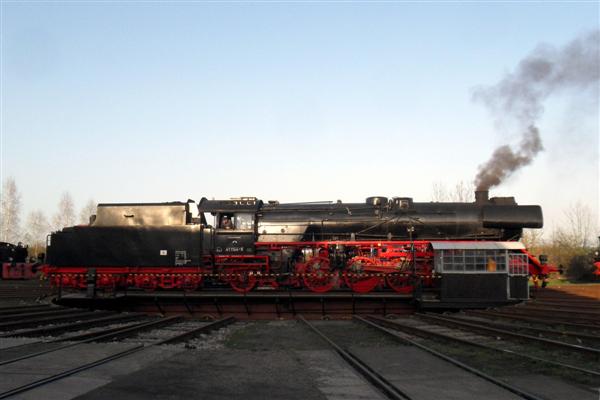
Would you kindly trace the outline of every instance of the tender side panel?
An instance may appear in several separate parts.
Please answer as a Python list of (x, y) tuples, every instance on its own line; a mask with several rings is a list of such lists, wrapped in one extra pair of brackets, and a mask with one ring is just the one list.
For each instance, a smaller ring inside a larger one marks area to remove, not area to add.
[(202, 239), (200, 226), (196, 225), (180, 226), (93, 227), (82, 226), (67, 228), (60, 232), (53, 234), (48, 251), (47, 263), (54, 266), (154, 266), (201, 265)]

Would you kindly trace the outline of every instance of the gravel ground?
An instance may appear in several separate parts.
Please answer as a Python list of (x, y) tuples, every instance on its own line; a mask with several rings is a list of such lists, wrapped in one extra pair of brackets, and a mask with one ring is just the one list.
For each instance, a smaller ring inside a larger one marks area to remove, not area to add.
[[(242, 399), (246, 400), (261, 399), (321, 400), (378, 399), (382, 397), (350, 368), (317, 337), (297, 321), (270, 321), (266, 322), (240, 322), (213, 333), (206, 340), (199, 338), (183, 346), (188, 348), (160, 363), (128, 375), (79, 397), (79, 399), (102, 399), (113, 397), (124, 399), (171, 399), (175, 398)], [(161, 347), (181, 349), (180, 345)]]
[(185, 349), (192, 350), (220, 350), (225, 348), (225, 343), (229, 337), (235, 334), (239, 331), (246, 328), (247, 325), (242, 323), (229, 325), (216, 331), (213, 331), (207, 334), (203, 334), (185, 343), (181, 343), (161, 346), (163, 347), (177, 350), (181, 350)]
[(61, 333), (55, 336), (51, 337), (52, 340), (57, 339), (62, 339), (74, 336), (90, 333), (97, 332), (108, 329), (118, 328), (135, 325), (135, 323), (139, 323), (139, 321), (128, 321), (126, 322), (122, 322), (99, 326), (97, 327), (92, 327), (75, 331), (70, 331)]
[(40, 340), (41, 339), (35, 338), (24, 338), (12, 337), (8, 337), (6, 338), (0, 338), (0, 350), (3, 349), (10, 347), (22, 345), (23, 344), (36, 342)]
[[(115, 398), (128, 400), (193, 398), (222, 399), (363, 400), (383, 397), (351, 368), (316, 335), (299, 321), (282, 321), (239, 322), (181, 344), (154, 347), (35, 390), (19, 398), (52, 400), (77, 398), (85, 400)], [(369, 327), (350, 321), (311, 321), (324, 333), (365, 360), (373, 367), (418, 399), (513, 399), (513, 396), (450, 365), (444, 365), (434, 356), (425, 356), (412, 346), (405, 345)], [(8, 368), (0, 373), (20, 381), (59, 372), (74, 364), (81, 364), (127, 347), (174, 335), (182, 330), (204, 325), (206, 321), (186, 321), (179, 324), (147, 332), (126, 342), (82, 345), (65, 352), (61, 351)], [(497, 354), (466, 350), (462, 347), (439, 343), (428, 343), (477, 367), (502, 377), (509, 378), (527, 388), (534, 388), (547, 399), (560, 399), (566, 388), (578, 399), (589, 399), (591, 392), (565, 383), (516, 359), (498, 359)], [(0, 347), (35, 341), (40, 338), (10, 339), (0, 342)], [(77, 333), (91, 332), (100, 328), (90, 328)], [(127, 322), (110, 326), (123, 326)]]
[(326, 335), (337, 343), (345, 347), (365, 347), (369, 348), (402, 346), (396, 340), (362, 324), (350, 321), (312, 321), (311, 323)]
[[(412, 339), (499, 379), (540, 396), (545, 399), (553, 399), (560, 400), (569, 398), (597, 400), (597, 388), (600, 382), (596, 378), (592, 378), (582, 373), (569, 371), (562, 368), (550, 366), (546, 364), (533, 362), (520, 357), (504, 354), (494, 351), (477, 348), (440, 340), (425, 339), (413, 336)], [(561, 362), (560, 353), (551, 348), (544, 350), (536, 350), (539, 356)], [(532, 353), (528, 349), (527, 353)]]

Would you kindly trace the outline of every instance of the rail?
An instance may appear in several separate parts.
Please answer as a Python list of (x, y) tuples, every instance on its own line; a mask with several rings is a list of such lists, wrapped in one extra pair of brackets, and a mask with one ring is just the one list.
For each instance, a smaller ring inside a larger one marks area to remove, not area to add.
[(574, 351), (593, 356), (598, 360), (600, 360), (600, 350), (585, 346), (572, 344), (564, 342), (516, 332), (508, 330), (503, 328), (486, 326), (477, 323), (473, 321), (461, 321), (454, 318), (443, 317), (429, 314), (419, 313), (415, 315), (419, 318), (461, 328), (466, 328), (471, 331), (475, 331), (495, 334), (495, 335), (514, 338), (540, 344), (548, 345), (560, 348)]
[(364, 318), (359, 316), (355, 316), (354, 319), (363, 323), (381, 332), (385, 333), (396, 340), (406, 344), (407, 343), (454, 365), (485, 380), (505, 389), (527, 400), (542, 400), (541, 398), (533, 394), (495, 378), (487, 374), (482, 371), (472, 367), (453, 358), (439, 352), (429, 347), (403, 336), (401, 336), (381, 325), (370, 317)]
[(301, 321), (328, 344), (350, 365), (369, 382), (389, 398), (393, 400), (410, 400), (411, 398), (399, 388), (387, 380), (380, 374), (374, 370), (358, 357), (347, 350), (338, 345), (312, 324), (307, 321), (304, 317), (300, 316), (297, 318)]
[(0, 338), (11, 337), (19, 336), (20, 337), (37, 336), (48, 335), (71, 331), (84, 328), (88, 328), (108, 323), (125, 322), (140, 318), (142, 314), (129, 313), (131, 314), (123, 314), (111, 315), (94, 319), (64, 324), (47, 326), (24, 330), (20, 330), (2, 334), (0, 334)]
[(548, 319), (518, 314), (492, 311), (483, 311), (469, 310), (466, 314), (487, 317), (499, 318), (523, 321), (552, 326), (561, 326), (592, 330), (600, 330), (600, 326), (594, 325), (571, 322), (567, 320), (553, 319)]
[(62, 345), (57, 347), (23, 355), (18, 357), (0, 362), (0, 366), (9, 364), (26, 359), (35, 357), (57, 351), (91, 342), (112, 339), (119, 337), (130, 336), (137, 334), (145, 330), (152, 329), (181, 321), (183, 318), (178, 316), (171, 317), (148, 322), (144, 322), (137, 324), (123, 327), (106, 329), (98, 332), (93, 332), (60, 339), (53, 343), (60, 342), (71, 341), (72, 343)]
[(542, 328), (514, 323), (503, 323), (481, 318), (476, 320), (468, 317), (454, 315), (448, 318), (468, 322), (482, 324), (501, 329), (516, 329), (522, 331), (526, 331), (544, 335), (554, 335), (562, 337), (571, 337), (580, 340), (584, 339), (592, 342), (596, 342), (600, 343), (600, 336), (581, 332), (562, 330), (547, 328)]
[[(9, 390), (4, 392), (0, 393), (0, 399), (6, 398), (20, 394), (62, 379), (75, 374), (124, 357), (144, 350), (151, 347), (175, 342), (180, 338), (186, 341), (190, 332), (183, 332), (172, 337), (158, 340), (148, 345), (136, 345), (130, 348), (110, 355), (92, 362), (75, 367), (51, 376), (46, 377), (15, 388)], [(233, 322), (234, 318), (225, 320), (218, 320), (202, 327), (205, 332), (213, 329), (217, 329)], [(193, 330), (198, 333), (198, 328)]]
[(39, 326), (45, 324), (77, 320), (93, 319), (95, 317), (103, 316), (115, 313), (113, 312), (104, 311), (96, 312), (85, 311), (85, 312), (70, 313), (65, 315), (55, 316), (46, 316), (39, 318), (27, 319), (0, 323), (0, 331), (5, 331), (34, 326)]
[(513, 356), (567, 369), (587, 374), (596, 377), (600, 377), (600, 371), (591, 370), (573, 365), (554, 361), (539, 357), (526, 354), (508, 349), (495, 347), (469, 340), (422, 328), (400, 323), (401, 322), (388, 320), (378, 317), (370, 316), (369, 319), (380, 325), (394, 329), (410, 333), (419, 336), (429, 338), (434, 338), (463, 344)]

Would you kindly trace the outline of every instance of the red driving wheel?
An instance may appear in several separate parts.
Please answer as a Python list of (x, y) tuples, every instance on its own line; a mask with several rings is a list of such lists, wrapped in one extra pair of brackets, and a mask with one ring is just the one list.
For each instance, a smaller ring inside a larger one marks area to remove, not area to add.
[(350, 259), (345, 270), (343, 275), (346, 285), (355, 292), (360, 293), (367, 293), (373, 290), (378, 285), (381, 280), (381, 278), (377, 276), (371, 276), (368, 271), (368, 266), (375, 265), (375, 261), (372, 259), (367, 257), (357, 256)]
[(257, 282), (257, 279), (255, 271), (250, 270), (242, 270), (239, 269), (235, 270), (226, 270), (226, 275), (231, 275), (225, 279), (235, 291), (242, 293), (248, 292), (254, 288)]
[(386, 275), (386, 282), (388, 286), (398, 293), (408, 294), (412, 292), (414, 288), (411, 282), (410, 276), (408, 273), (400, 272), (396, 272)]
[(337, 276), (331, 272), (331, 268), (329, 258), (321, 256), (311, 258), (306, 264), (303, 279), (304, 283), (312, 292), (323, 293), (328, 291), (333, 288), (337, 280)]
[(181, 280), (181, 288), (186, 292), (192, 292), (196, 290), (198, 288), (202, 281), (202, 277), (201, 276), (193, 275), (187, 275), (189, 276), (184, 276)]

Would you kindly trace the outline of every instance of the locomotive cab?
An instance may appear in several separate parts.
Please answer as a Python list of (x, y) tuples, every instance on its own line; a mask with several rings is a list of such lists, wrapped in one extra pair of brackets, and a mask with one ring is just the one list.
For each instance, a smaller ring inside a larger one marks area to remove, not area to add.
[(200, 213), (209, 213), (214, 216), (214, 229), (210, 231), (212, 235), (211, 242), (212, 253), (216, 255), (235, 255), (254, 254), (255, 250), (255, 243), (257, 234), (256, 225), (256, 215), (262, 203), (255, 198), (251, 197), (243, 197), (229, 200), (208, 200), (204, 198), (200, 201), (199, 208)]

